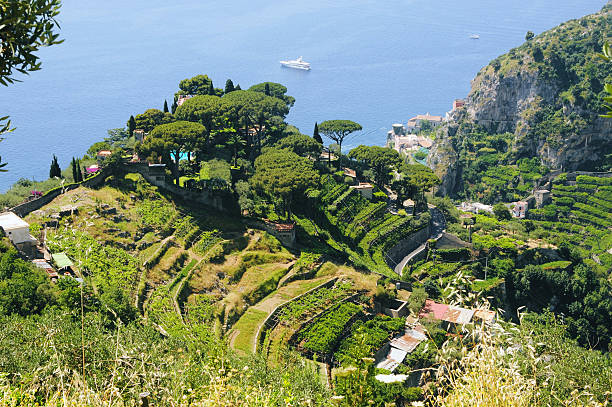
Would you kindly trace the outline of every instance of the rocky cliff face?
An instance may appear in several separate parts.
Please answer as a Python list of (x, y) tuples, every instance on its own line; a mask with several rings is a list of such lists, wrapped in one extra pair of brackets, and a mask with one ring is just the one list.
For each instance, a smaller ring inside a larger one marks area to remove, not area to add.
[(439, 130), (436, 141), (427, 162), (443, 180), (439, 192), (448, 194), (457, 191), (461, 178), (461, 167), (459, 159), (466, 123), (472, 131), (475, 127), (489, 134), (513, 133), (513, 141), (506, 165), (521, 157), (539, 157), (541, 163), (553, 169), (571, 170), (588, 169), (611, 160), (605, 156), (612, 154), (612, 119), (600, 118), (603, 83), (612, 81), (612, 65), (599, 61), (595, 55), (600, 49), (604, 38), (611, 32), (612, 6), (607, 5), (601, 12), (578, 20), (573, 20), (543, 34), (491, 62), (479, 72), (473, 81), (464, 109), (453, 113), (452, 120)]

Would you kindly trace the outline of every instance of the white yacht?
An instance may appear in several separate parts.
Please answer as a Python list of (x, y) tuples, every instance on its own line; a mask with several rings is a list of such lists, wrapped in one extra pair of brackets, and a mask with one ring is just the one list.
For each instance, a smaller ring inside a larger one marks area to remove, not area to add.
[(474, 39), (480, 39), (480, 36), (477, 34), (471, 34), (469, 38)]
[(303, 61), (302, 56), (301, 56), (294, 60), (280, 61), (281, 65), (286, 67), (305, 70), (310, 70), (310, 63)]

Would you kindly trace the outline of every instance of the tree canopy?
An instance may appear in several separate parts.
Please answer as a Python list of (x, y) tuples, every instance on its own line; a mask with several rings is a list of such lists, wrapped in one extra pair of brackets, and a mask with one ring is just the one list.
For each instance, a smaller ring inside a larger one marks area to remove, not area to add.
[(188, 149), (193, 149), (197, 146), (206, 130), (204, 126), (198, 123), (183, 121), (177, 121), (172, 123), (162, 124), (154, 128), (151, 132), (149, 136), (141, 146), (141, 151), (155, 151), (163, 157), (172, 156), (174, 163), (174, 171), (176, 182), (178, 185), (179, 175), (179, 169), (180, 153)]
[(421, 164), (402, 164), (400, 178), (403, 179), (407, 179), (414, 190), (413, 198), (417, 205), (423, 205), (426, 203), (425, 192), (431, 190), (435, 185), (439, 185), (441, 181), (437, 175), (429, 168)]
[(158, 109), (147, 109), (144, 113), (136, 115), (134, 118), (135, 125), (135, 129), (141, 129), (148, 133), (152, 131), (155, 127), (161, 124), (165, 124), (174, 121), (173, 116), (169, 113), (165, 113)]
[(293, 106), (295, 102), (295, 98), (286, 94), (287, 88), (283, 85), (278, 83), (270, 82), (264, 82), (252, 86), (247, 90), (252, 91), (260, 92), (265, 94), (276, 98), (281, 99), (286, 103), (289, 108)]
[(263, 191), (273, 199), (278, 198), (282, 199), (282, 214), (286, 214), (289, 219), (291, 218), (291, 204), (296, 195), (317, 184), (319, 177), (318, 171), (314, 170), (312, 161), (287, 150), (271, 149), (266, 151), (255, 160), (255, 173), (252, 178), (252, 182), (255, 187)]
[(174, 96), (185, 95), (208, 95), (210, 87), (212, 84), (212, 80), (206, 75), (197, 75), (193, 77), (185, 79), (180, 81), (179, 86), (179, 90)]
[(379, 146), (370, 146), (360, 145), (349, 152), (348, 157), (362, 162), (372, 169), (375, 175), (375, 183), (381, 187), (388, 183), (391, 178), (391, 171), (398, 168), (402, 162), (402, 160), (397, 151), (393, 149)]
[(189, 99), (176, 109), (175, 116), (177, 120), (181, 120), (198, 122), (204, 125), (207, 130), (207, 137), (210, 137), (211, 133), (222, 128), (227, 125), (227, 120), (231, 112), (230, 106), (221, 98), (217, 96), (205, 95), (200, 95)]
[(0, 9), (0, 44), (0, 84), (7, 85), (16, 81), (12, 76), (14, 70), (23, 74), (40, 69), (41, 64), (36, 53), (41, 47), (58, 44), (64, 41), (58, 39), (59, 34), (54, 31), (60, 27), (56, 19), (58, 15), (61, 4), (60, 0), (14, 0), (7, 2), (2, 2)]
[[(348, 120), (329, 120), (325, 121), (318, 125), (318, 130), (326, 137), (337, 143), (341, 153), (342, 143), (351, 133), (362, 130), (362, 126), (355, 122)], [(338, 160), (338, 166), (340, 166), (340, 160)]]
[(323, 146), (310, 137), (302, 134), (292, 134), (283, 138), (277, 142), (276, 146), (281, 149), (288, 149), (300, 156), (316, 159), (320, 156)]
[[(228, 104), (231, 111), (241, 122), (244, 126), (244, 130), (247, 135), (247, 142), (249, 147), (256, 146), (260, 149), (266, 134), (266, 127), (270, 125), (274, 117), (280, 117), (282, 120), (288, 114), (289, 108), (283, 100), (271, 96), (267, 96), (263, 93), (254, 91), (248, 91), (236, 90), (222, 97), (224, 103)], [(255, 129), (255, 135), (252, 136), (248, 134), (248, 128)]]

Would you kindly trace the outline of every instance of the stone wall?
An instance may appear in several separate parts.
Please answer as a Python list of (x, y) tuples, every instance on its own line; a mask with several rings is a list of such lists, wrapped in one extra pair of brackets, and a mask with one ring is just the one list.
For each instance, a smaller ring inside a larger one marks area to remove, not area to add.
[(125, 164), (125, 170), (132, 172), (136, 172), (142, 175), (145, 180), (163, 190), (178, 196), (185, 200), (199, 203), (210, 206), (218, 210), (223, 211), (224, 209), (222, 197), (210, 191), (205, 190), (201, 191), (182, 188), (166, 182), (165, 178), (161, 179), (161, 177), (152, 175), (149, 170), (149, 165), (145, 162), (130, 162)]
[(393, 269), (406, 255), (406, 254), (411, 252), (427, 241), (429, 239), (431, 226), (427, 225), (428, 226), (416, 232), (401, 240), (393, 247), (389, 250), (386, 257), (388, 265)]
[(276, 325), (278, 321), (277, 318), (279, 312), (289, 304), (319, 289), (332, 287), (339, 278), (335, 277), (326, 282), (315, 287), (305, 292), (304, 293), (289, 300), (276, 307), (268, 316), (260, 326), (256, 335), (255, 344), (255, 352), (260, 348), (264, 341), (266, 332), (273, 329)]
[(20, 217), (24, 217), (28, 214), (48, 204), (54, 199), (65, 192), (75, 189), (81, 186), (93, 188), (101, 185), (109, 174), (107, 171), (102, 170), (97, 174), (79, 183), (69, 184), (63, 187), (56, 188), (49, 191), (39, 198), (23, 203), (9, 209)]

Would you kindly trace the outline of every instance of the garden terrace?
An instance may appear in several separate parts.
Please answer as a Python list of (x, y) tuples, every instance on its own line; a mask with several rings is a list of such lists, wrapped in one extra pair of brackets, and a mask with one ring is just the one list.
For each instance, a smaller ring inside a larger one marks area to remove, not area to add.
[(351, 328), (351, 332), (347, 337), (343, 338), (334, 354), (335, 361), (341, 365), (346, 366), (356, 365), (359, 361), (355, 359), (355, 355), (367, 355), (370, 357), (395, 335), (405, 330), (405, 318), (393, 318), (386, 316), (376, 316), (372, 319), (364, 322), (360, 320), (356, 321)]
[[(324, 237), (327, 243), (339, 252), (344, 253), (357, 265), (390, 276), (394, 275), (386, 260), (386, 252), (400, 240), (426, 227), (430, 219), (429, 214), (412, 217), (388, 213), (386, 202), (372, 203), (358, 194), (346, 189), (345, 185), (336, 183), (331, 176), (327, 176), (323, 179), (321, 192), (309, 194), (314, 212), (305, 216), (310, 220), (298, 220), (303, 230), (311, 236)], [(307, 222), (314, 222), (317, 226), (311, 227)]]
[(336, 306), (317, 318), (304, 329), (294, 335), (298, 350), (311, 357), (326, 357), (331, 354), (348, 326), (362, 313), (362, 306), (349, 302), (343, 302)]

